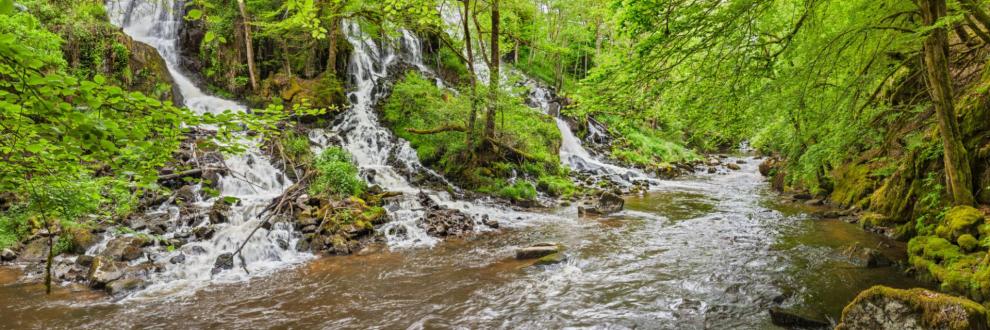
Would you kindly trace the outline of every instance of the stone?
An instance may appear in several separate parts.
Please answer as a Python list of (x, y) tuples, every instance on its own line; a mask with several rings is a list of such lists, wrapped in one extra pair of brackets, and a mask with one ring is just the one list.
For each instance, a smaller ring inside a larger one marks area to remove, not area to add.
[(887, 257), (879, 251), (871, 248), (862, 247), (857, 243), (846, 248), (842, 253), (842, 255), (850, 259), (850, 261), (858, 266), (868, 268), (875, 268), (891, 266), (894, 263)]
[(124, 276), (127, 264), (123, 262), (114, 260), (110, 258), (100, 256), (93, 259), (87, 277), (91, 287), (96, 288), (103, 288), (109, 283), (119, 279)]
[(500, 226), (499, 222), (493, 219), (491, 219), (487, 214), (482, 217), (482, 223), (486, 226), (494, 229), (498, 229)]
[(229, 221), (229, 214), (231, 211), (231, 204), (224, 198), (218, 198), (211, 207), (208, 213), (208, 217), (211, 223), (216, 224), (221, 223), (225, 223)]
[(824, 205), (824, 200), (820, 199), (810, 199), (804, 202), (805, 205), (814, 206), (819, 206)]
[(776, 168), (777, 165), (775, 160), (772, 158), (768, 158), (759, 164), (758, 169), (762, 176), (768, 177), (772, 174), (771, 171)]
[(771, 318), (771, 322), (775, 325), (786, 328), (829, 328), (831, 324), (822, 320), (818, 320), (787, 311), (778, 307), (773, 307), (768, 310)]
[(420, 204), (427, 208), (422, 220), (428, 234), (435, 237), (460, 236), (474, 231), (474, 219), (466, 213), (459, 210), (445, 207), (436, 203), (427, 194), (419, 193)]
[(280, 238), (276, 240), (277, 245), (283, 250), (288, 250), (289, 246), (289, 242), (287, 240)]
[(951, 330), (962, 329), (971, 329), (984, 330), (988, 329), (986, 310), (982, 305), (970, 300), (919, 288), (907, 290), (897, 289), (881, 286), (875, 286), (861, 292), (853, 301), (844, 308), (840, 322), (835, 329), (839, 330), (870, 329), (947, 329)]
[(624, 200), (619, 196), (615, 194), (606, 192), (600, 195), (597, 202), (592, 204), (588, 201), (584, 201), (584, 206), (578, 206), (578, 212), (580, 216), (591, 215), (606, 215), (618, 212), (622, 210), (624, 206)]
[(542, 266), (551, 265), (561, 263), (566, 261), (567, 259), (563, 254), (558, 252), (559, 253), (553, 253), (539, 258), (533, 265)]
[(805, 193), (799, 193), (793, 195), (793, 199), (803, 201), (810, 200), (814, 197), (812, 195)]
[(0, 260), (5, 261), (11, 261), (17, 258), (17, 253), (10, 249), (3, 249), (0, 253)]
[(209, 226), (205, 226), (197, 227), (193, 229), (193, 233), (196, 238), (200, 240), (204, 240), (211, 239), (215, 233), (215, 228), (211, 225)]
[(126, 236), (124, 237), (119, 237), (110, 241), (105, 249), (100, 255), (118, 261), (130, 261), (135, 260), (143, 256), (141, 248), (149, 242), (142, 238), (134, 236)]
[(101, 240), (89, 230), (85, 228), (77, 227), (67, 229), (72, 243), (72, 252), (78, 254), (83, 254), (90, 248), (98, 243)]
[(174, 264), (180, 264), (185, 263), (186, 259), (186, 255), (182, 253), (179, 253), (179, 254), (169, 259), (169, 263)]
[(48, 250), (49, 249), (47, 239), (43, 238), (39, 238), (31, 241), (20, 251), (18, 258), (19, 261), (24, 262), (38, 262), (47, 260)]
[(146, 281), (138, 278), (124, 278), (111, 282), (105, 286), (106, 292), (113, 296), (119, 296), (138, 290), (145, 288), (147, 285)]
[(175, 193), (175, 200), (186, 204), (195, 203), (198, 199), (198, 195), (194, 186), (190, 185), (185, 185), (178, 189)]
[(741, 166), (737, 164), (733, 163), (730, 163), (725, 166), (731, 170), (732, 170), (736, 171), (741, 170)]
[(95, 258), (95, 257), (87, 255), (81, 255), (76, 258), (75, 263), (75, 264), (88, 269), (92, 264)]
[(316, 232), (317, 226), (315, 225), (308, 225), (304, 227), (303, 226), (302, 231), (304, 233), (312, 233)]
[(224, 253), (219, 255), (215, 261), (214, 267), (211, 272), (213, 274), (217, 274), (225, 270), (233, 269), (234, 265), (233, 253)]
[(520, 260), (535, 259), (541, 258), (550, 255), (558, 253), (562, 251), (562, 247), (558, 244), (548, 243), (541, 243), (533, 246), (522, 248), (516, 250), (516, 259)]
[(712, 174), (716, 173), (717, 172), (717, 168), (715, 167), (708, 167), (707, 169), (707, 173)]

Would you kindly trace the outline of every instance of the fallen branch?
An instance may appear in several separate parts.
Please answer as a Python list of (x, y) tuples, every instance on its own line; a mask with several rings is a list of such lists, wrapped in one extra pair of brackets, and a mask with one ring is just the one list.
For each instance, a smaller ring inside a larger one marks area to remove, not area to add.
[(448, 124), (448, 125), (441, 126), (436, 128), (430, 129), (421, 130), (412, 128), (407, 128), (406, 131), (410, 133), (424, 135), (433, 134), (456, 131), (461, 132), (465, 132), (469, 131), (464, 127), (460, 125)]

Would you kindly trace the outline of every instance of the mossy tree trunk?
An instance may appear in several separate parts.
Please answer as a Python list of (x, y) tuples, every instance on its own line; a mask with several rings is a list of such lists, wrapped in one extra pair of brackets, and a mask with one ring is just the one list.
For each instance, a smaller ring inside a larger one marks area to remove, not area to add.
[(489, 81), (489, 103), (486, 116), (484, 135), (487, 139), (494, 139), (495, 125), (495, 117), (497, 109), (500, 72), (499, 69), (500, 60), (499, 41), (499, 4), (498, 0), (492, 0), (491, 5), (491, 32), (490, 59), (489, 64), (490, 68)]
[(257, 90), (257, 79), (255, 69), (253, 45), (249, 21), (245, 7), (244, 0), (238, 0), (239, 11), (242, 18), (242, 21), (245, 38), (245, 44), (247, 60), (250, 82), (253, 90)]
[(476, 123), (477, 111), (477, 79), (475, 75), (474, 58), (469, 23), (469, 18), (471, 14), (470, 7), (470, 0), (462, 0), (463, 7), (462, 24), (466, 54), (466, 64), (468, 68), (471, 86), (471, 105), (468, 123), (468, 129), (466, 135), (466, 144), (469, 148), (473, 145), (473, 141)]
[[(924, 58), (928, 88), (936, 111), (937, 122), (944, 148), (944, 162), (946, 175), (947, 187), (954, 205), (971, 205), (975, 203), (972, 191), (972, 172), (969, 162), (967, 152), (962, 143), (962, 139), (954, 109), (952, 87), (950, 78), (948, 57), (949, 53), (947, 30), (943, 25), (932, 30), (924, 41)], [(925, 24), (931, 26), (947, 14), (946, 0), (917, 0)]]

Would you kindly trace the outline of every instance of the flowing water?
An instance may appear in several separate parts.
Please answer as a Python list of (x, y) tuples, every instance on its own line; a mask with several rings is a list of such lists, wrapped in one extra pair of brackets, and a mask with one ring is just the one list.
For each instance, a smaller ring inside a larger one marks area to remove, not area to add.
[[(279, 326), (305, 328), (539, 328), (582, 327), (687, 329), (772, 328), (766, 311), (777, 297), (784, 297), (783, 306), (810, 315), (836, 317), (844, 305), (860, 290), (875, 284), (903, 287), (921, 286), (893, 268), (862, 269), (853, 266), (839, 253), (844, 246), (857, 243), (867, 246), (892, 244), (883, 251), (896, 259), (904, 248), (840, 221), (813, 219), (802, 207), (779, 204), (755, 169), (756, 160), (748, 159), (742, 170), (723, 175), (700, 175), (640, 197), (627, 198), (627, 211), (612, 217), (578, 220), (572, 207), (558, 211), (568, 217), (535, 223), (530, 226), (444, 242), (431, 249), (389, 250), (362, 256), (320, 258), (301, 266), (244, 282), (212, 285), (191, 296), (139, 302), (109, 303), (99, 294), (69, 294), (66, 287), (47, 299), (39, 285), (19, 284), (0, 285), (0, 327), (32, 328), (119, 327), (262, 327)], [(560, 242), (567, 246), (565, 264), (537, 266), (513, 259), (513, 249), (544, 241)]]
[[(188, 244), (176, 251), (162, 251), (151, 258), (166, 260), (182, 252), (186, 257), (186, 262), (175, 265), (166, 263), (166, 269), (152, 277), (149, 288), (130, 298), (152, 298), (167, 294), (190, 294), (199, 288), (212, 283), (244, 280), (249, 275), (242, 271), (229, 271), (214, 275), (212, 271), (216, 258), (221, 254), (233, 252), (261, 222), (258, 213), (293, 183), (255, 147), (256, 141), (244, 138), (243, 143), (250, 147), (244, 154), (226, 158), (224, 162), (230, 171), (219, 180), (220, 195), (236, 197), (241, 201), (231, 210), (229, 223), (218, 225), (212, 239)], [(182, 2), (151, 0), (111, 0), (106, 4), (111, 21), (136, 40), (153, 46), (162, 56), (186, 106), (196, 113), (220, 113), (224, 111), (244, 111), (245, 107), (235, 102), (210, 95), (202, 91), (189, 76), (180, 70), (179, 55), (176, 47), (180, 24), (182, 24)], [(241, 254), (252, 275), (263, 275), (275, 270), (310, 259), (311, 255), (284, 248), (278, 241), (288, 242), (289, 247), (294, 246), (297, 238), (289, 225), (282, 223), (273, 226), (270, 230), (262, 229), (247, 242)], [(167, 202), (155, 212), (170, 212), (173, 221), (178, 222), (178, 207)], [(211, 206), (215, 199), (197, 201), (198, 206), (205, 207)], [(177, 232), (191, 232), (193, 228), (181, 225)], [(167, 233), (164, 238), (169, 238), (177, 233)], [(91, 254), (99, 253), (100, 245)]]
[[(746, 159), (740, 171), (668, 181), (651, 180), (651, 193), (627, 199), (627, 211), (606, 218), (578, 218), (574, 206), (536, 213), (515, 211), (487, 201), (461, 201), (447, 192), (427, 189), (414, 177), (420, 174), (443, 186), (449, 183), (421, 165), (407, 142), (396, 138), (378, 122), (373, 105), (386, 94), (388, 70), (401, 62), (428, 73), (416, 36), (406, 31), (393, 42), (374, 42), (354, 24), (345, 24), (346, 36), (355, 49), (348, 71), (351, 107), (333, 127), (309, 133), (317, 152), (337, 142), (352, 153), (367, 181), (407, 196), (388, 206), (391, 221), (382, 227), (388, 246), (377, 252), (359, 256), (319, 258), (279, 247), (278, 241), (295, 240), (293, 229), (279, 225), (252, 238), (244, 254), (255, 277), (236, 270), (210, 276), (213, 261), (220, 253), (229, 252), (258, 224), (257, 212), (292, 183), (256, 150), (225, 160), (232, 173), (221, 181), (221, 194), (241, 198), (230, 223), (219, 228), (213, 240), (189, 244), (208, 251), (182, 265), (172, 265), (152, 279), (152, 287), (126, 299), (111, 301), (102, 294), (80, 286), (61, 286), (48, 298), (38, 284), (19, 282), (16, 269), (0, 268), (0, 328), (190, 328), (296, 327), (301, 328), (550, 328), (573, 327), (635, 328), (771, 328), (766, 310), (782, 298), (784, 307), (817, 317), (834, 317), (858, 291), (876, 283), (902, 287), (920, 286), (893, 268), (864, 269), (853, 266), (838, 252), (847, 245), (883, 246), (883, 252), (896, 259), (904, 247), (866, 233), (844, 222), (814, 219), (801, 208), (778, 203), (756, 170), (756, 159)], [(175, 39), (180, 18), (172, 1), (128, 0), (107, 3), (114, 22), (137, 40), (150, 44), (162, 53), (187, 105), (199, 113), (244, 109), (237, 103), (207, 95), (179, 70)], [(480, 216), (493, 216), (503, 224), (502, 230), (441, 243), (425, 234), (418, 222), (423, 208), (413, 196), (422, 190), (440, 203)], [(563, 119), (557, 119), (562, 136), (561, 161), (572, 169), (628, 181), (644, 179), (643, 173), (602, 162), (586, 151)], [(564, 243), (567, 262), (539, 267), (513, 258), (514, 249), (545, 241)], [(530, 99), (544, 112), (556, 116), (550, 90), (530, 82)], [(168, 203), (156, 212), (177, 213), (177, 207)], [(176, 252), (162, 251), (160, 258)]]

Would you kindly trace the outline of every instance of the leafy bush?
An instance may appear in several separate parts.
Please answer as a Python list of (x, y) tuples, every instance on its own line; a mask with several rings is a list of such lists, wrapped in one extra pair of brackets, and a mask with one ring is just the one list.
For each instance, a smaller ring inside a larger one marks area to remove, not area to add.
[(351, 155), (341, 148), (337, 147), (332, 147), (323, 151), (317, 158), (314, 164), (317, 175), (313, 181), (309, 188), (310, 193), (314, 195), (336, 197), (353, 196), (361, 194), (366, 189), (366, 184), (362, 179), (358, 177), (358, 169), (352, 161)]

